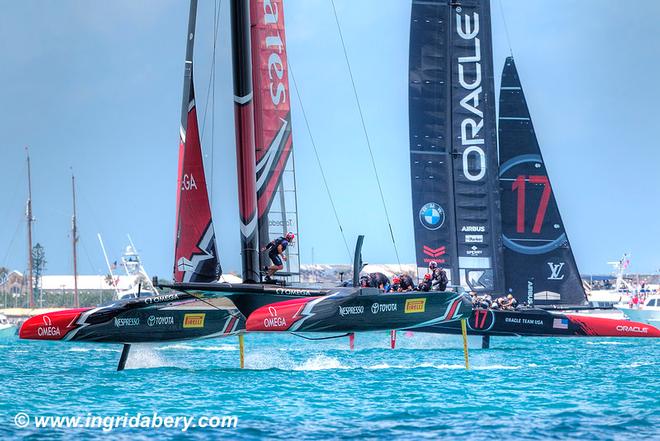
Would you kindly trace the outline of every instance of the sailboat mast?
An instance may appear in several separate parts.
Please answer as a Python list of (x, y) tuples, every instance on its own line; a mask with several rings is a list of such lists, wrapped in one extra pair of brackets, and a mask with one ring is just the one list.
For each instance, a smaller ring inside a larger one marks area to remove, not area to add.
[(239, 207), (241, 226), (242, 272), (244, 282), (255, 282), (260, 280), (259, 265), (259, 247), (257, 223), (257, 203), (253, 97), (249, 0), (231, 0), (231, 25), (232, 43), (236, 141), (238, 177)]
[[(194, 41), (196, 21), (197, 0), (191, 0), (190, 2), (189, 21), (187, 39), (187, 43), (185, 61), (184, 86), (182, 102), (181, 121), (181, 126), (183, 130), (187, 129), (187, 123), (190, 100), (190, 89), (192, 85), (193, 75), (193, 61)], [(185, 136), (183, 138), (185, 141)]]
[(29, 306), (30, 308), (34, 308), (33, 282), (33, 273), (32, 244), (32, 224), (33, 222), (31, 196), (31, 176), (30, 159), (28, 147), (26, 147), (27, 165), (28, 191), (28, 195), (26, 207), (26, 214), (28, 238), (28, 284)]
[(79, 307), (78, 285), (77, 282), (77, 243), (78, 239), (77, 228), (76, 205), (75, 178), (72, 173), (72, 194), (73, 204), (72, 227), (72, 237), (73, 259), (74, 285), (74, 307)]

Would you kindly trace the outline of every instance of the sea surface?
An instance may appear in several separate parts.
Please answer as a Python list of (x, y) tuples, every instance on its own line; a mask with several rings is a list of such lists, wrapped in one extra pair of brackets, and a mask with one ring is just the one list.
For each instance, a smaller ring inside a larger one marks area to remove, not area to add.
[[(660, 439), (660, 343), (657, 339), (527, 338), (493, 338), (490, 350), (480, 349), (480, 339), (470, 338), (470, 370), (465, 370), (460, 336), (399, 333), (396, 350), (389, 349), (389, 333), (358, 334), (355, 351), (350, 351), (347, 337), (314, 342), (290, 335), (246, 335), (246, 369), (240, 369), (237, 337), (192, 342), (134, 346), (126, 371), (114, 371), (120, 354), (119, 346), (9, 340), (0, 343), (0, 439), (124, 439), (129, 440), (180, 439), (384, 439), (526, 439), (635, 440)], [(236, 428), (142, 428), (138, 427), (34, 428), (35, 417), (49, 416), (116, 417), (154, 416), (237, 416)], [(21, 411), (31, 418), (27, 428), (17, 428), (15, 415)]]

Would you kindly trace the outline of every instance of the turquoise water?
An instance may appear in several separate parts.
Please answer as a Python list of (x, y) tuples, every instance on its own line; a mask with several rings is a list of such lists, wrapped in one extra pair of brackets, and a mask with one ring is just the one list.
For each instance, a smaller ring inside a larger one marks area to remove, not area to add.
[[(120, 350), (116, 346), (18, 341), (0, 343), (0, 439), (27, 437), (36, 439), (108, 438), (108, 433), (99, 428), (37, 429), (31, 426), (21, 429), (14, 424), (15, 414), (72, 416), (93, 414), (102, 417), (138, 414), (166, 416), (238, 416), (237, 428), (189, 428), (185, 433), (179, 428), (113, 428), (111, 439), (228, 438), (232, 439), (419, 438), (506, 439), (660, 439), (660, 386), (659, 375), (660, 344), (658, 340), (617, 339), (495, 338), (489, 351), (473, 347), (470, 353), (471, 371), (464, 370), (460, 337), (416, 334), (406, 337), (400, 333), (397, 350), (389, 350), (389, 335), (385, 333), (358, 334), (355, 351), (349, 351), (347, 338), (314, 342), (287, 335), (246, 335), (246, 369), (239, 370), (237, 337), (135, 348), (125, 372), (114, 371)], [(471, 346), (478, 346), (479, 340), (471, 340)]]

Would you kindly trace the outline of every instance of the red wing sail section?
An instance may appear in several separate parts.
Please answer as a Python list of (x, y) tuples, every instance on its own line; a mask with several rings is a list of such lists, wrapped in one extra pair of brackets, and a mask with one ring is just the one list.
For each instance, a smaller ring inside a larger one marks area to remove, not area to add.
[(187, 126), (182, 125), (180, 134), (177, 209), (174, 281), (179, 282), (208, 282), (217, 280), (221, 272), (217, 256), (215, 237), (206, 183), (199, 136), (193, 86), (191, 78), (189, 106), (185, 120)]
[[(283, 7), (283, 0), (251, 0), (250, 10), (254, 98), (255, 143), (256, 155), (256, 186), (258, 202), (258, 217), (260, 249), (275, 238), (284, 235), (290, 231), (297, 235), (297, 217), (295, 177), (292, 144), (290, 101)], [(299, 272), (298, 248), (295, 242), (287, 248), (288, 257), (285, 270), (294, 274)]]
[(217, 254), (214, 231), (205, 177), (196, 111), (193, 78), (193, 56), (197, 1), (193, 0), (190, 5), (189, 23), (188, 28), (181, 116), (177, 194), (175, 242), (174, 282), (208, 282), (217, 280), (221, 272)]

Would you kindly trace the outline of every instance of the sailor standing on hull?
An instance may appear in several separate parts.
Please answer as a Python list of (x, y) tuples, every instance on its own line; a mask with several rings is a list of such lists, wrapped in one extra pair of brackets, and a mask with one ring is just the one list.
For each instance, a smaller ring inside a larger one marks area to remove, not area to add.
[(267, 282), (271, 281), (271, 277), (279, 270), (283, 269), (283, 260), (286, 261), (286, 257), (284, 253), (287, 247), (292, 243), (295, 238), (295, 234), (288, 232), (285, 237), (280, 237), (270, 242), (262, 251), (268, 251), (268, 255), (274, 265), (266, 268), (267, 272), (265, 279)]

